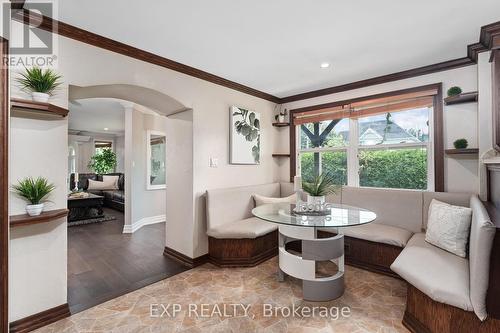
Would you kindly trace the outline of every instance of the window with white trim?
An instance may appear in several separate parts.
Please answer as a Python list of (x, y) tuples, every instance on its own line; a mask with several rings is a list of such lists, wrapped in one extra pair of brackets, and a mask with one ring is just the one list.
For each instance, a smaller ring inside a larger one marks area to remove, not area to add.
[(394, 100), (380, 104), (380, 101), (360, 106), (344, 106), (300, 114), (294, 118), (297, 142), (297, 172), (306, 180), (324, 172), (331, 172), (339, 184), (364, 187), (427, 190), (434, 190), (433, 128), (433, 98), (428, 96), (401, 100)]

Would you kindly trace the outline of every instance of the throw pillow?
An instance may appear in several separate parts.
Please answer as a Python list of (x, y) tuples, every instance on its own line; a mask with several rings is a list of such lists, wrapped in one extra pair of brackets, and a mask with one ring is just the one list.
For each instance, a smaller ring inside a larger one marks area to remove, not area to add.
[(253, 195), (255, 202), (255, 207), (266, 204), (279, 203), (295, 203), (297, 199), (296, 193), (295, 193), (287, 197), (281, 198), (279, 198), (267, 197), (256, 194)]
[(116, 189), (115, 182), (113, 179), (105, 181), (97, 181), (89, 179), (88, 182), (89, 182), (88, 189), (89, 190), (114, 190)]
[(119, 188), (118, 182), (119, 180), (119, 176), (117, 176), (103, 175), (103, 182), (114, 182), (114, 188), (112, 189), (118, 190)]
[(429, 207), (429, 216), (425, 240), (429, 243), (461, 257), (467, 257), (467, 246), (469, 237), (472, 215), (472, 211), (470, 208), (452, 205), (433, 199)]

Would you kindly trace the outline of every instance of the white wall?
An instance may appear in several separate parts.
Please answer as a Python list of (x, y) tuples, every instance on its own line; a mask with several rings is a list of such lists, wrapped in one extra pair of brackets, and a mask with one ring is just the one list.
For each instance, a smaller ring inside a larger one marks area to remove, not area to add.
[[(166, 207), (166, 189), (150, 190), (147, 189), (147, 130), (154, 130), (166, 133), (166, 117), (157, 115), (146, 114), (133, 108), (131, 111), (126, 113), (126, 117), (132, 117), (132, 120), (126, 119), (126, 136), (130, 136), (130, 140), (131, 146), (126, 148), (126, 155), (130, 155), (130, 174), (125, 181), (130, 183), (130, 190), (127, 194), (127, 198), (126, 205), (129, 205), (130, 218), (126, 218), (126, 223), (124, 227), (124, 232), (134, 232), (143, 225), (158, 222), (165, 221)], [(175, 157), (171, 162), (175, 164)]]
[[(436, 83), (443, 82), (443, 95), (446, 96), (446, 91), (452, 86), (460, 86), (464, 92), (474, 91), (478, 90), (478, 80), (477, 65), (465, 67), (387, 83), (343, 92), (285, 104), (283, 108), (292, 109), (360, 97)], [(477, 103), (448, 106), (444, 106), (444, 149), (453, 148), (453, 142), (459, 138), (466, 138), (469, 143), (469, 147), (474, 148), (478, 147), (478, 122), (477, 117), (478, 107)], [(458, 159), (450, 158), (445, 155), (445, 190), (452, 192), (464, 191), (478, 193), (479, 188), (478, 163), (477, 159)], [(282, 151), (289, 151), (289, 131), (284, 129), (277, 144)], [(288, 161), (280, 167), (281, 180), (289, 179), (289, 165)]]
[[(10, 233), (9, 274), (9, 320), (14, 321), (56, 306), (66, 303), (67, 295), (66, 285), (67, 251), (67, 228), (66, 217), (59, 220), (44, 224), (23, 227), (11, 228)], [(67, 142), (67, 120), (45, 121), (16, 118), (11, 118), (10, 133), (10, 151), (9, 180), (11, 185), (26, 176), (45, 177), (56, 186), (56, 190), (50, 198), (53, 203), (47, 203), (47, 209), (55, 209), (66, 208)], [(25, 202), (12, 194), (9, 197), (9, 215), (25, 214)]]

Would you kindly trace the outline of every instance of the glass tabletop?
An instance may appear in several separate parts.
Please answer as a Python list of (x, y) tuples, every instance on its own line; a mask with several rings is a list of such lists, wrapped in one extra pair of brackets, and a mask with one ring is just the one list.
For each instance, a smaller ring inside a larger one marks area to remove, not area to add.
[(305, 215), (302, 213), (294, 213), (295, 204), (285, 203), (275, 203), (262, 205), (257, 207), (252, 210), (252, 214), (257, 217), (266, 221), (281, 224), (306, 227), (330, 227), (334, 228), (361, 225), (373, 222), (377, 217), (374, 212), (361, 208), (346, 205), (330, 203), (323, 215)]

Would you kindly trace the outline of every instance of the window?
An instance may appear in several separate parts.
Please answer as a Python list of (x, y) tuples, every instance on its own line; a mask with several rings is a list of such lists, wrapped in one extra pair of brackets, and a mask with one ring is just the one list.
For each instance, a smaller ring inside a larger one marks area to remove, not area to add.
[(336, 108), (322, 111), (316, 111), (309, 115), (302, 113), (298, 116), (294, 116), (297, 138), (297, 173), (307, 180), (323, 172), (331, 172), (339, 184), (366, 187), (429, 190), (434, 190), (434, 164), (432, 135), (433, 103), (432, 96), (406, 98), (392, 97), (388, 100), (378, 100), (372, 103), (366, 101), (357, 105), (349, 105), (349, 110)]
[(94, 142), (95, 146), (95, 152), (96, 154), (100, 154), (104, 149), (112, 149), (112, 142), (108, 141), (97, 141), (97, 140)]

